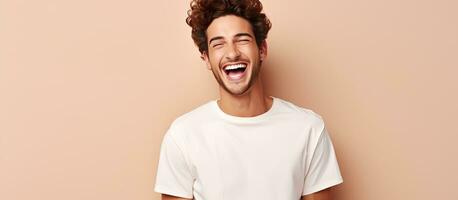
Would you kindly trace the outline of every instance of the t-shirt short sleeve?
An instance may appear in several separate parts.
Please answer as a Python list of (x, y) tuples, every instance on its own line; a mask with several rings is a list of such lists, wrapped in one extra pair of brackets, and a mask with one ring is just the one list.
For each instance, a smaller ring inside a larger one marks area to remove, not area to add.
[(338, 164), (330, 137), (325, 127), (322, 127), (321, 133), (319, 135), (316, 145), (311, 144), (307, 152), (312, 153), (310, 158), (306, 159), (306, 174), (303, 191), (302, 195), (306, 195), (311, 194), (330, 187), (339, 184), (343, 182), (342, 176), (341, 176)]
[(154, 191), (160, 193), (179, 197), (193, 199), (193, 185), (194, 179), (191, 173), (189, 165), (186, 160), (185, 155), (183, 151), (178, 145), (174, 139), (172, 133), (169, 128), (169, 131), (165, 134), (161, 145), (159, 162), (157, 171), (156, 180)]

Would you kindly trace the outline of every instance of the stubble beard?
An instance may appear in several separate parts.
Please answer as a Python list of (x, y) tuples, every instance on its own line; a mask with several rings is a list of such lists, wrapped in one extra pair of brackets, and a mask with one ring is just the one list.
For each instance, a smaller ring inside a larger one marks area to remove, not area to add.
[[(222, 77), (220, 77), (217, 70), (221, 69), (219, 68), (215, 69), (213, 66), (211, 70), (214, 76), (218, 83), (225, 91), (234, 96), (240, 96), (244, 95), (247, 91), (249, 91), (256, 82), (258, 78), (261, 68), (261, 62), (256, 62), (258, 63), (256, 67), (256, 65), (253, 65), (253, 68), (251, 74), (250, 79), (247, 85), (246, 85), (238, 91), (233, 91), (228, 88), (222, 79)], [(223, 73), (225, 73), (224, 70)]]

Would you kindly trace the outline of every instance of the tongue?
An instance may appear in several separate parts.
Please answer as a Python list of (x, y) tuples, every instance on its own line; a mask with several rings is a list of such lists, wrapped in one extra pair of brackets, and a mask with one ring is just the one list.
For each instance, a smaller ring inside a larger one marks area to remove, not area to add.
[(233, 70), (235, 71), (230, 71), (228, 74), (229, 78), (233, 80), (235, 80), (240, 79), (243, 75), (243, 71), (237, 70)]

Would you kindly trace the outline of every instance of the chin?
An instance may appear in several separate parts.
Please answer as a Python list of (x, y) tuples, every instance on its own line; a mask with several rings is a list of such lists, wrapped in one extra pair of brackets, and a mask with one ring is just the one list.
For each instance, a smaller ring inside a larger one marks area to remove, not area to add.
[(251, 87), (247, 85), (243, 86), (239, 88), (233, 89), (226, 87), (224, 87), (225, 91), (230, 94), (234, 96), (240, 96), (244, 95), (250, 91)]

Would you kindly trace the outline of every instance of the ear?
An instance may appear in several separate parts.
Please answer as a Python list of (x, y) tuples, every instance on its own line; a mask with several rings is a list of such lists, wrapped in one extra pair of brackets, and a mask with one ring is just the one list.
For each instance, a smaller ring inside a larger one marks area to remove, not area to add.
[(261, 44), (259, 48), (260, 60), (262, 63), (263, 59), (264, 61), (267, 55), (267, 49), (268, 49), (266, 40), (264, 40)]
[(210, 70), (211, 70), (211, 66), (208, 55), (207, 51), (203, 51), (201, 54), (201, 59), (205, 61), (207, 66), (207, 69)]

